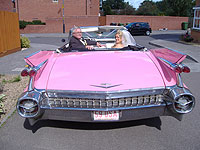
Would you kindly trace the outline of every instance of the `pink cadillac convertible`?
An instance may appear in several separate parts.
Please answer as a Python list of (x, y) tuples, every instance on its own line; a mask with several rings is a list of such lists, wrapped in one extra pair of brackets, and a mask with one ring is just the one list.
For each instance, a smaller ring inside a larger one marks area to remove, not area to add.
[[(98, 27), (82, 27), (83, 37), (97, 41), (103, 45), (102, 47), (83, 51), (76, 50), (70, 51), (63, 51), (64, 47), (67, 48), (68, 44), (64, 45), (63, 47), (53, 51), (39, 51), (25, 58), (27, 65), (25, 69), (21, 72), (21, 76), (30, 76), (30, 80), (28, 86), (19, 98), (17, 104), (17, 112), (23, 117), (28, 119), (32, 125), (38, 120), (42, 119), (90, 122), (101, 122), (134, 120), (162, 116), (172, 116), (181, 121), (183, 115), (192, 111), (195, 104), (195, 98), (187, 87), (183, 82), (181, 77), (181, 73), (189, 73), (190, 69), (181, 62), (186, 58), (186, 55), (176, 51), (163, 48), (150, 50), (136, 44), (133, 38), (125, 28), (116, 26), (100, 26)], [(125, 39), (123, 43), (125, 47), (121, 49), (117, 48), (112, 48), (115, 42), (115, 34), (117, 30), (121, 30)], [(70, 32), (69, 39), (72, 37)]]

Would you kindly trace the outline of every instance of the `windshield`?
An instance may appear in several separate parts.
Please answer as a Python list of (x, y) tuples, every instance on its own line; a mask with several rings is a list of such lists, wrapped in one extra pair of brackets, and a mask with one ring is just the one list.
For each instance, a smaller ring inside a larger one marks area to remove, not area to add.
[[(123, 48), (126, 47), (130, 46), (134, 46), (136, 45), (136, 41), (126, 28), (121, 26), (98, 26), (96, 27), (81, 27), (82, 34), (82, 38), (86, 40), (96, 41), (102, 45), (102, 47), (96, 47), (93, 49), (98, 49), (107, 50), (115, 48), (119, 48), (118, 47), (114, 47), (116, 44), (116, 33), (120, 31), (122, 35), (121, 36)], [(69, 36), (69, 40), (71, 39), (72, 33), (70, 32)]]

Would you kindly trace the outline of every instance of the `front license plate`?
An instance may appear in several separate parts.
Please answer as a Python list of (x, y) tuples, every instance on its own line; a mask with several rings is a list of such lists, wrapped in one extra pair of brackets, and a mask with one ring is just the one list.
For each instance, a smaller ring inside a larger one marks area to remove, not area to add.
[(94, 111), (93, 116), (95, 121), (110, 121), (119, 120), (119, 111)]

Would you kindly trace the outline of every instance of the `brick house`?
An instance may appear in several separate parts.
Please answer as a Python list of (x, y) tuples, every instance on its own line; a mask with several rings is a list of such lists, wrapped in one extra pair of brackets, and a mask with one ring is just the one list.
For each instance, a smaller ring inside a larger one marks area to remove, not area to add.
[(16, 11), (15, 8), (16, 4), (15, 6), (15, 1), (13, 0), (0, 0), (0, 11), (4, 11), (15, 12)]
[[(18, 7), (19, 16), (20, 20), (31, 21), (36, 20), (40, 20), (44, 22), (46, 22), (46, 24), (45, 28), (41, 26), (40, 28), (38, 25), (37, 29), (33, 29), (35, 27), (32, 27), (32, 31), (28, 32), (36, 32), (36, 30), (40, 32), (62, 32), (63, 10), (63, 0), (18, 0)], [(89, 26), (87, 25), (93, 26), (98, 25), (99, 5), (99, 0), (64, 0), (64, 20), (66, 27), (67, 32), (74, 25), (85, 26)], [(27, 30), (29, 29), (24, 28)]]
[(200, 0), (196, 0), (196, 6), (192, 9), (194, 9), (194, 13), (193, 26), (191, 33), (191, 35), (194, 39), (194, 42), (199, 42), (200, 44)]

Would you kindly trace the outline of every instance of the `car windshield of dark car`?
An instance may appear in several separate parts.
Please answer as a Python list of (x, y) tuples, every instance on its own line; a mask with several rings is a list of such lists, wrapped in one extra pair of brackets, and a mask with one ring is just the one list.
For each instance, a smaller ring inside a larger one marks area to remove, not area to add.
[(149, 28), (149, 25), (146, 23), (142, 23), (141, 26), (145, 28)]
[(126, 26), (127, 29), (131, 27), (133, 24), (134, 23), (131, 23)]

